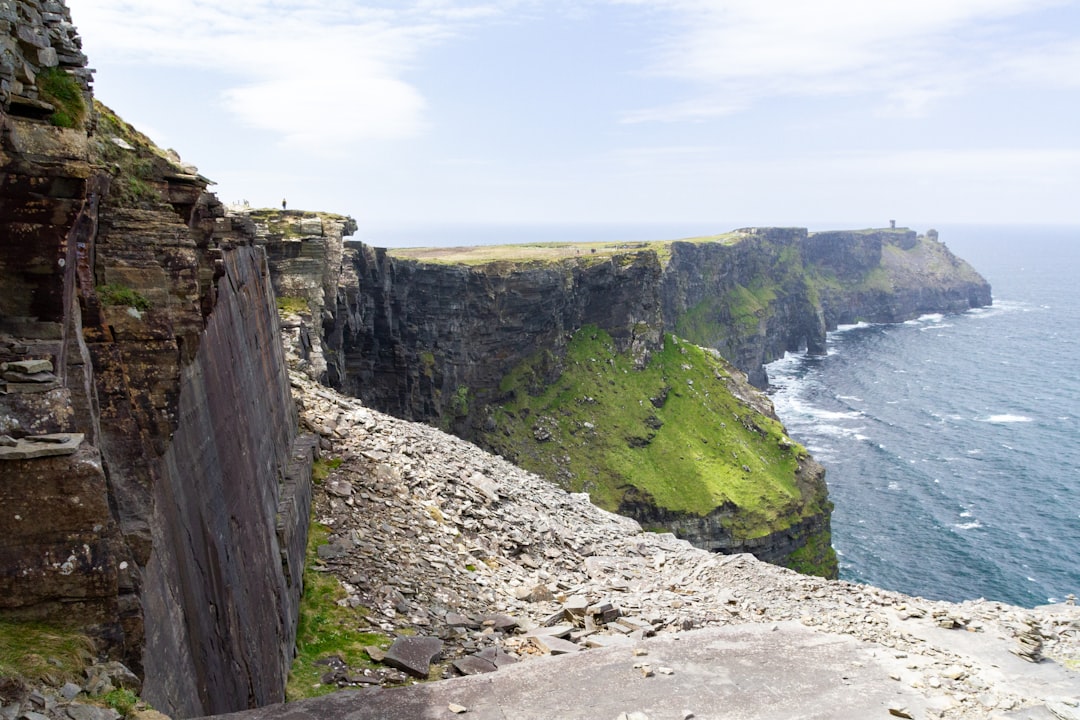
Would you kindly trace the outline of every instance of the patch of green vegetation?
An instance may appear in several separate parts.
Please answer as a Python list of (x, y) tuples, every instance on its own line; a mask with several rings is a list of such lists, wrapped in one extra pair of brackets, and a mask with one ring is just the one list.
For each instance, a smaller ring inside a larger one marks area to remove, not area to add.
[(78, 80), (71, 74), (59, 67), (43, 70), (37, 77), (37, 85), (41, 98), (54, 106), (54, 111), (48, 118), (49, 122), (58, 127), (69, 128), (82, 127), (87, 115), (87, 107), (82, 88)]
[(92, 145), (93, 156), (97, 162), (108, 167), (114, 179), (109, 194), (109, 200), (121, 207), (157, 207), (165, 202), (156, 186), (164, 177), (166, 173), (175, 171), (174, 163), (166, 155), (166, 151), (159, 148), (146, 136), (124, 121), (106, 106), (95, 100), (94, 106), (97, 128)]
[(451, 400), (451, 404), (450, 409), (456, 417), (464, 417), (468, 415), (470, 407), (470, 389), (466, 386), (462, 385), (457, 388)]
[(609, 334), (589, 325), (575, 334), (562, 361), (539, 353), (504, 377), (501, 387), (508, 399), (493, 408), (496, 429), (483, 437), (485, 445), (573, 491), (586, 491), (598, 505), (616, 511), (631, 488), (667, 510), (704, 516), (724, 505), (736, 509), (727, 525), (735, 536), (752, 539), (787, 526), (795, 519), (820, 512), (820, 497), (805, 497), (796, 480), (796, 470), (805, 450), (787, 439), (779, 422), (758, 412), (735, 397), (738, 382), (731, 367), (717, 356), (669, 334), (643, 370), (636, 370), (631, 354), (617, 352)]
[(84, 670), (93, 663), (93, 641), (81, 632), (53, 625), (2, 620), (0, 624), (0, 677), (16, 677), (28, 682), (46, 682), (57, 685), (67, 681), (83, 681)]
[(837, 561), (835, 553), (831, 546), (831, 534), (825, 530), (809, 537), (803, 545), (789, 556), (784, 564), (788, 567), (801, 573), (811, 575), (820, 575), (828, 577), (835, 577), (837, 570)]
[(314, 664), (319, 660), (335, 654), (352, 668), (371, 667), (375, 665), (364, 649), (367, 646), (389, 647), (390, 639), (383, 634), (364, 630), (366, 609), (345, 607), (337, 603), (347, 597), (338, 580), (331, 574), (317, 571), (317, 546), (327, 544), (330, 532), (327, 526), (312, 522), (309, 531), (309, 538), (297, 632), (296, 655), (291, 668), (286, 688), (286, 700), (291, 701), (327, 694), (339, 690), (335, 685), (325, 685), (320, 681), (326, 666)]
[(115, 689), (103, 695), (100, 699), (106, 706), (112, 708), (125, 717), (129, 717), (134, 714), (140, 699), (133, 691), (126, 689)]
[(280, 296), (276, 298), (276, 305), (279, 311), (283, 313), (301, 314), (306, 313), (310, 310), (307, 299), (302, 297), (288, 296)]
[(97, 285), (95, 289), (102, 304), (106, 306), (126, 306), (141, 311), (149, 309), (150, 303), (144, 296), (132, 288), (116, 283)]
[(331, 458), (329, 459), (319, 458), (313, 461), (312, 470), (312, 482), (317, 485), (323, 484), (331, 472), (341, 466), (343, 462), (343, 458)]
[(731, 318), (734, 329), (739, 336), (754, 335), (758, 333), (760, 325), (771, 305), (776, 299), (776, 286), (762, 278), (749, 287), (738, 285), (726, 294), (720, 305), (727, 308)]
[(727, 334), (722, 324), (722, 317), (721, 313), (723, 305), (719, 298), (709, 297), (689, 309), (678, 318), (675, 329), (678, 336), (700, 345), (708, 347), (714, 347), (721, 344), (720, 339)]

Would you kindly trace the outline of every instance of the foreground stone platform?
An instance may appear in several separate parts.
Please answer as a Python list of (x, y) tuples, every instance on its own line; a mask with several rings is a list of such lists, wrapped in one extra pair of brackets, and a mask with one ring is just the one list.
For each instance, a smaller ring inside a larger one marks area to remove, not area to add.
[[(704, 629), (647, 639), (631, 647), (614, 647), (513, 665), (498, 672), (400, 688), (345, 691), (310, 700), (221, 716), (230, 720), (360, 720), (383, 718), (437, 719), (459, 717), (478, 720), (534, 720), (541, 718), (616, 720), (622, 716), (652, 720), (719, 719), (759, 720), (783, 718), (850, 720), (897, 717), (939, 717), (945, 697), (904, 681), (910, 674), (908, 655), (876, 644), (807, 628), (794, 621), (771, 625), (753, 624)], [(1027, 664), (1025, 681), (1062, 697), (1080, 694), (1080, 681), (1054, 663)], [(1040, 708), (995, 717), (1029, 717), (1025, 713), (1050, 711)]]

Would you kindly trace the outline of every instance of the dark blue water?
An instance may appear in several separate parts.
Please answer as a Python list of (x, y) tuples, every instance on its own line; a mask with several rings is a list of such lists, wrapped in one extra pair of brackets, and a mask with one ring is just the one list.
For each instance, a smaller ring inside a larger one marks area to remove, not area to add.
[(831, 334), (828, 357), (790, 356), (769, 366), (777, 411), (790, 432), (824, 464), (833, 502), (833, 538), (843, 578), (936, 599), (962, 600), (983, 597), (1028, 606), (1061, 600), (1069, 593), (1080, 594), (1080, 228), (945, 228), (938, 228), (949, 247), (973, 264), (994, 286), (994, 307), (952, 316), (932, 316), (900, 325), (860, 325)]

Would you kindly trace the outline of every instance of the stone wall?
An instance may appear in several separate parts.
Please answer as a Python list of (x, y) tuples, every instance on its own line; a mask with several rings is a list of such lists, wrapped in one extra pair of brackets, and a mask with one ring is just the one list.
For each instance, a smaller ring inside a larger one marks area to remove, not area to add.
[(4, 111), (16, 115), (43, 118), (51, 114), (54, 109), (41, 94), (37, 81), (40, 74), (53, 68), (59, 68), (71, 74), (89, 96), (93, 70), (86, 67), (87, 59), (81, 49), (82, 43), (72, 22), (69, 9), (60, 0), (0, 0), (0, 98)]

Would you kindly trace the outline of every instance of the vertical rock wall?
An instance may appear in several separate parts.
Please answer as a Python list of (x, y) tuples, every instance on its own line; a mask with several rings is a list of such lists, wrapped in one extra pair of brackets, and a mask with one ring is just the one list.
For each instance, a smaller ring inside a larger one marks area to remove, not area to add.
[(468, 436), (469, 423), (484, 420), (470, 411), (469, 397), (481, 400), (496, 392), (504, 373), (541, 348), (559, 355), (573, 331), (591, 323), (609, 332), (621, 351), (629, 349), (642, 357), (660, 342), (661, 321), (659, 295), (661, 268), (655, 253), (632, 253), (598, 261), (571, 260), (531, 267), (495, 263), (481, 267), (434, 265), (392, 258), (383, 250), (363, 246), (353, 251), (351, 267), (357, 282), (341, 288), (334, 328), (329, 337), (330, 350), (340, 360), (331, 367), (330, 382), (380, 409), (408, 419), (434, 421)]
[[(106, 650), (144, 675), (144, 698), (175, 718), (224, 712), (282, 700), (292, 651), (310, 504), (311, 438), (298, 438), (265, 253), (245, 227), (232, 228), (218, 200), (205, 192), (207, 181), (106, 111), (95, 116), (89, 103), (88, 71), (65, 6), (52, 0), (0, 0), (0, 364), (0, 462), (0, 616), (77, 624), (100, 637)], [(35, 80), (56, 67), (86, 92), (86, 116), (68, 128), (55, 126), (54, 106)], [(65, 433), (63, 444), (41, 435)]]
[[(157, 706), (164, 701), (178, 716), (218, 713), (283, 700), (282, 681), (290, 663), (301, 583), (303, 554), (296, 555), (292, 537), (300, 534), (310, 506), (310, 483), (285, 481), (297, 420), (280, 348), (280, 332), (267, 270), (260, 249), (244, 246), (224, 255), (225, 274), (218, 283), (219, 295), (193, 362), (181, 371), (176, 431), (160, 463), (161, 479), (153, 485), (151, 522), (152, 551), (144, 572), (143, 604), (146, 621), (145, 696)], [(276, 528), (273, 521), (282, 508), (290, 508), (291, 522)]]

